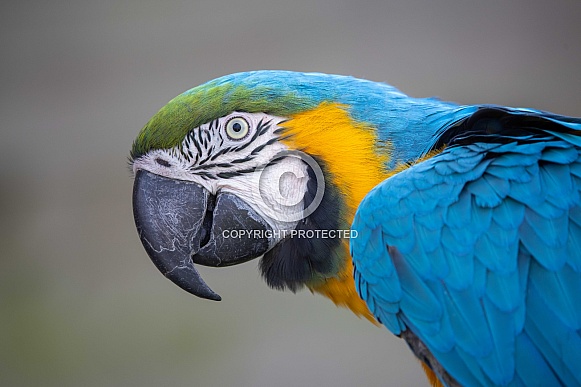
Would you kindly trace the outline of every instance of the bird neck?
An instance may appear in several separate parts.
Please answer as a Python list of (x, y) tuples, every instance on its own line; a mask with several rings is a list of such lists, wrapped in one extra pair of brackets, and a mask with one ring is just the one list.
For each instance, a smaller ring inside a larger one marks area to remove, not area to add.
[[(344, 220), (346, 224), (351, 224), (357, 208), (364, 196), (375, 186), (390, 176), (390, 172), (386, 170), (385, 166), (389, 159), (389, 144), (381, 144), (376, 135), (376, 131), (371, 125), (353, 120), (343, 105), (324, 102), (314, 109), (294, 115), (283, 124), (287, 138), (283, 140), (290, 149), (299, 149), (324, 162), (330, 184), (337, 188), (344, 199)], [(324, 280), (307, 285), (313, 291), (328, 297), (337, 305), (349, 308), (357, 315), (365, 317), (371, 321), (377, 323), (363, 300), (357, 294), (352, 273), (353, 269), (348, 243), (345, 239), (341, 245), (343, 260), (338, 273)], [(330, 217), (338, 214), (329, 214)]]
[[(345, 200), (345, 223), (351, 224), (357, 208), (364, 197), (370, 190), (382, 181), (408, 167), (410, 162), (420, 162), (442, 150), (428, 151), (428, 145), (424, 154), (410, 155), (402, 154), (398, 161), (392, 151), (395, 145), (381, 138), (381, 134), (377, 127), (354, 120), (342, 104), (322, 103), (315, 109), (294, 115), (284, 125), (288, 137), (283, 141), (292, 149), (300, 149), (324, 162), (332, 184), (340, 190)], [(376, 325), (380, 325), (356, 291), (353, 274), (353, 268), (348, 242), (343, 239), (341, 247), (344, 259), (341, 269), (336, 275), (306, 286), (313, 291), (331, 299), (336, 305), (348, 308), (358, 316), (364, 317)], [(443, 387), (431, 369), (422, 362), (423, 368), (432, 387)], [(432, 120), (448, 122), (452, 119), (441, 114), (433, 113)], [(402, 161), (405, 156), (412, 159)]]

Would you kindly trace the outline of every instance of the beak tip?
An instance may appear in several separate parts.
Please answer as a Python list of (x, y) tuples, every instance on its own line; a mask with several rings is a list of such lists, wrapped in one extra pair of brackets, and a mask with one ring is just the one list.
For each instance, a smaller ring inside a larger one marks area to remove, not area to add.
[(215, 301), (221, 301), (221, 297), (210, 288), (203, 280), (193, 265), (192, 266), (173, 270), (165, 274), (165, 277), (185, 291), (198, 297)]
[(199, 297), (214, 301), (220, 301), (222, 300), (221, 296), (209, 289), (211, 291), (207, 292), (206, 291), (202, 292), (196, 292), (196, 293), (188, 291), (190, 293), (198, 297)]
[(222, 300), (221, 296), (209, 289), (208, 290), (210, 291), (193, 291), (186, 289), (181, 288), (185, 291), (198, 297), (214, 301), (220, 301)]
[(216, 294), (215, 293), (215, 297), (211, 298), (210, 299), (210, 300), (217, 301), (221, 301), (222, 299), (220, 295)]

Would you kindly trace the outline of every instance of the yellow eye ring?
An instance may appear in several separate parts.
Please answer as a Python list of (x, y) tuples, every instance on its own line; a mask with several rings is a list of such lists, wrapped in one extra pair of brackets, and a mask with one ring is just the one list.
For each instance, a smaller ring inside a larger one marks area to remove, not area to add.
[(248, 135), (249, 131), (249, 125), (247, 121), (241, 117), (234, 117), (229, 120), (226, 124), (226, 133), (229, 138), (233, 140), (240, 140), (244, 138)]

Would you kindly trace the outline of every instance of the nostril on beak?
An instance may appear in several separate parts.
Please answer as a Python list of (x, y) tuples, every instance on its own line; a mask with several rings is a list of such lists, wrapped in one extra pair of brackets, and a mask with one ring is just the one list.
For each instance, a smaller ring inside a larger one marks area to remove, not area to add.
[(208, 198), (205, 215), (203, 220), (202, 225), (200, 232), (201, 233), (200, 242), (200, 249), (208, 243), (210, 239), (212, 226), (213, 222), (213, 213), (216, 203), (216, 196), (211, 194)]

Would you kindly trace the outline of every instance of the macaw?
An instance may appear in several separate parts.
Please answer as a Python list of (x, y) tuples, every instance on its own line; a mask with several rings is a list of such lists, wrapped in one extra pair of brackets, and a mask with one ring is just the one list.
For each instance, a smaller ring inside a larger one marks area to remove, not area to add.
[(202, 279), (194, 265), (231, 266), (259, 257), (260, 272), (270, 288), (295, 291), (305, 287), (402, 337), (423, 366), (431, 384), (439, 386), (478, 385), (581, 385), (581, 119), (531, 109), (486, 105), (461, 105), (432, 98), (411, 98), (387, 84), (335, 75), (281, 71), (255, 71), (224, 76), (189, 90), (170, 101), (142, 128), (133, 144), (129, 159), (134, 173), (133, 208), (138, 235), (151, 260), (164, 275), (187, 292), (206, 299), (221, 299)]

